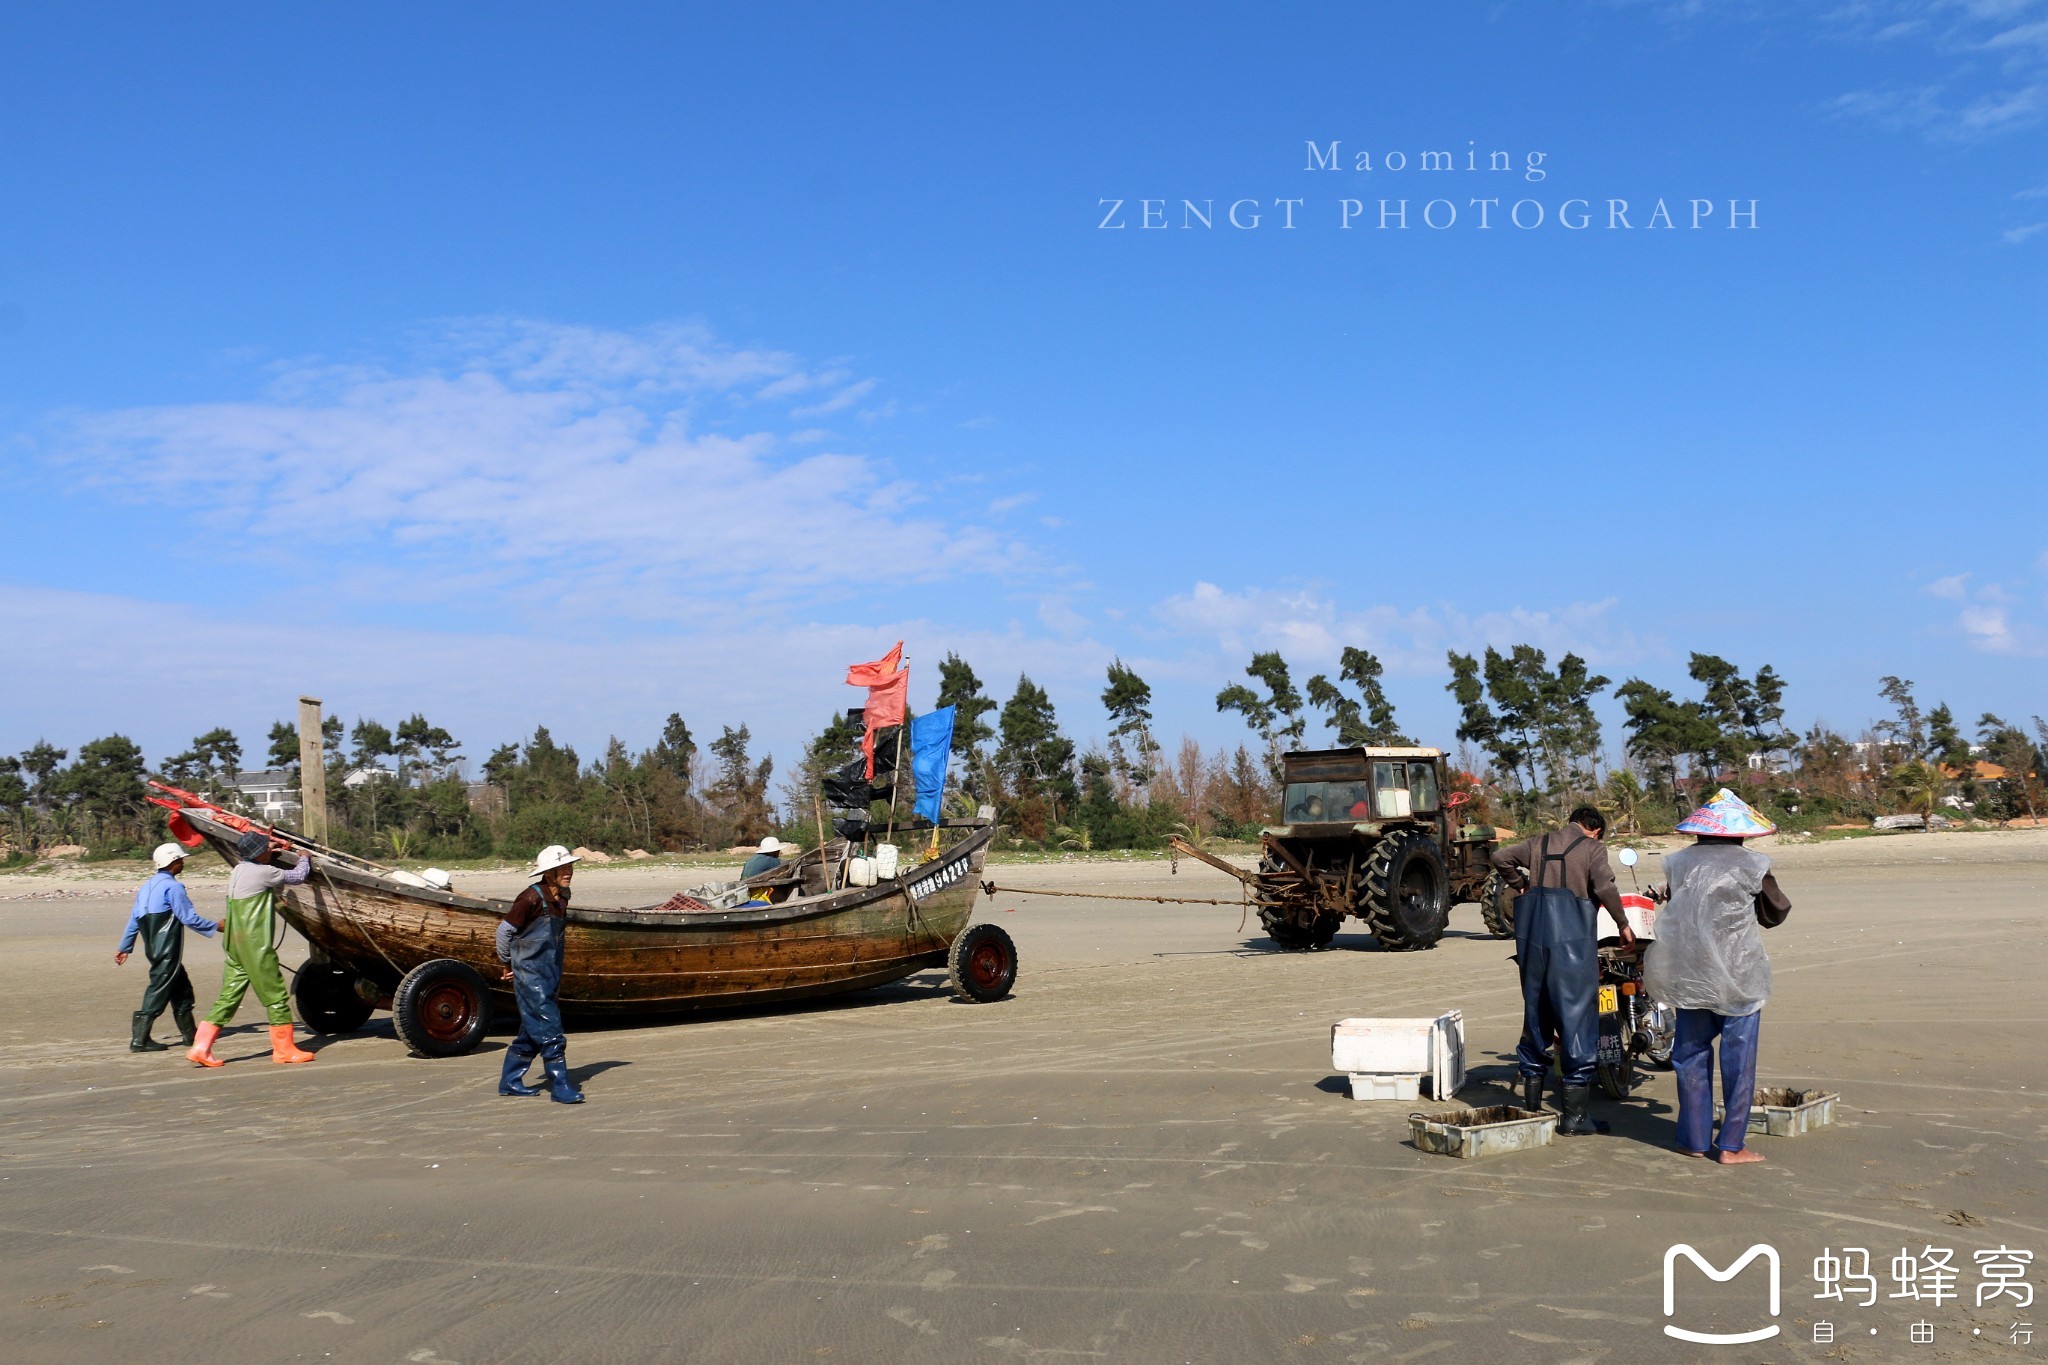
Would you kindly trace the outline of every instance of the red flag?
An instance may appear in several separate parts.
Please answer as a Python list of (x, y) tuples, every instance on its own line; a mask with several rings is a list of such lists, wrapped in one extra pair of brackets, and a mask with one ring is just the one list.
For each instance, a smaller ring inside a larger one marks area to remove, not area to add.
[(903, 724), (905, 720), (909, 669), (905, 668), (894, 673), (887, 682), (870, 687), (865, 714), (866, 726), (861, 748), (866, 758), (866, 780), (872, 781), (874, 776), (874, 746), (877, 732), (882, 729)]
[(900, 640), (885, 656), (875, 661), (850, 666), (845, 681), (847, 685), (871, 688), (887, 684), (899, 671), (903, 645)]
[(903, 645), (900, 640), (886, 655), (875, 661), (850, 666), (845, 680), (848, 685), (867, 687), (869, 691), (861, 749), (866, 759), (866, 780), (872, 782), (874, 775), (874, 744), (878, 729), (903, 725), (906, 709), (908, 669), (901, 667)]

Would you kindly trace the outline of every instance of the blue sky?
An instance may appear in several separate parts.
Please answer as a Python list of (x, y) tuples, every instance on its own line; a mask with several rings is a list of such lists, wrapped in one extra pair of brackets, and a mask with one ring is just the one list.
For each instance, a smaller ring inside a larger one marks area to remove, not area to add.
[[(1119, 654), (1153, 682), (1164, 732), (1239, 738), (1212, 698), (1255, 648), (1280, 647), (1303, 677), (1353, 643), (1379, 652), (1411, 732), (1450, 743), (1443, 651), (1525, 641), (1583, 653), (1604, 673), (1682, 687), (1691, 649), (1784, 673), (1792, 721), (1860, 729), (1888, 672), (1965, 713), (2048, 714), (2048, 522), (2042, 519), (2048, 364), (2048, 0), (1263, 6), (400, 6), (14, 7), (0, 32), (0, 492), (11, 512), (0, 578), (0, 750), (124, 730), (157, 758), (217, 723), (256, 738), (305, 689), (348, 717), (424, 712), (481, 751), (545, 722), (589, 753), (611, 733), (643, 746), (675, 709), (702, 735), (744, 720), (781, 755), (851, 697), (838, 670), (907, 637), (920, 707), (954, 648), (1002, 695), (1028, 669), (1081, 737), (1101, 733), (1102, 668)], [(1422, 170), (1424, 151), (1470, 152), (1513, 170)], [(1411, 226), (1378, 230), (1379, 201), (1406, 199)], [(1309, 169), (1308, 144), (1336, 141), (1344, 169)], [(1728, 201), (1755, 202), (1755, 229), (1728, 226)], [(1441, 231), (1421, 222), (1431, 199), (1460, 215)], [(1140, 228), (1146, 198), (1173, 227)]]

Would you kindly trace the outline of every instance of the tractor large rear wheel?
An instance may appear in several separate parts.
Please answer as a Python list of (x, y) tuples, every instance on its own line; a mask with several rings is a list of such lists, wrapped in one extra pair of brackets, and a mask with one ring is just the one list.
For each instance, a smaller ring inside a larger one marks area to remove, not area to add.
[(1436, 842), (1420, 830), (1405, 829), (1386, 835), (1375, 848), (1368, 861), (1359, 913), (1371, 927), (1383, 950), (1410, 951), (1435, 947), (1446, 929), (1449, 909), (1448, 875)]
[(1483, 922), (1490, 933), (1497, 938), (1507, 939), (1515, 936), (1513, 920), (1513, 896), (1498, 872), (1490, 874), (1480, 890), (1479, 901)]

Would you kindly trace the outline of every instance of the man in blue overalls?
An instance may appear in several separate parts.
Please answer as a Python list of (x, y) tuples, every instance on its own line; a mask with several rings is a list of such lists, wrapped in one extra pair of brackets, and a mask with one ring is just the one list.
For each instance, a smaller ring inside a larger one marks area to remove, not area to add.
[(507, 1048), (499, 1089), (501, 1095), (531, 1096), (540, 1092), (523, 1081), (536, 1054), (542, 1060), (552, 1100), (563, 1103), (581, 1103), (585, 1097), (567, 1073), (565, 1039), (557, 998), (563, 970), (565, 927), (575, 857), (562, 845), (545, 847), (536, 859), (533, 884), (520, 893), (501, 922), (496, 934), (497, 956), (509, 965), (505, 976), (512, 981), (521, 1023), (518, 1035)]
[(1603, 844), (1606, 820), (1598, 810), (1586, 805), (1572, 811), (1563, 830), (1497, 850), (1490, 859), (1494, 868), (1526, 889), (1513, 902), (1513, 918), (1524, 1003), (1524, 1029), (1516, 1054), (1526, 1110), (1541, 1109), (1543, 1081), (1551, 1065), (1550, 1039), (1556, 1037), (1562, 1050), (1559, 1134), (1584, 1135), (1601, 1131), (1586, 1114), (1597, 1063), (1598, 944), (1595, 901), (1616, 920), (1624, 947), (1635, 943)]

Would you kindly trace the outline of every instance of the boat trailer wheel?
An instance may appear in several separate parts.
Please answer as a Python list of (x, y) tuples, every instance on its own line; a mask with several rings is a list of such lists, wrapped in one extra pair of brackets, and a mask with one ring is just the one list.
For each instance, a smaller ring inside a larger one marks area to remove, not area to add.
[(435, 959), (406, 973), (392, 999), (393, 1029), (414, 1054), (431, 1058), (469, 1054), (480, 1044), (489, 1027), (491, 1010), (486, 985), (481, 975), (466, 964), (452, 959)]
[(371, 1015), (374, 1006), (357, 991), (355, 974), (333, 963), (309, 961), (299, 968), (294, 979), (292, 993), (301, 1018), (312, 1031), (324, 1034), (350, 1033), (360, 1029)]
[(1018, 968), (1018, 956), (1014, 942), (1006, 931), (994, 924), (972, 925), (956, 938), (949, 952), (949, 980), (955, 994), (962, 1000), (977, 1003), (989, 1003), (1008, 997), (1014, 984)]

